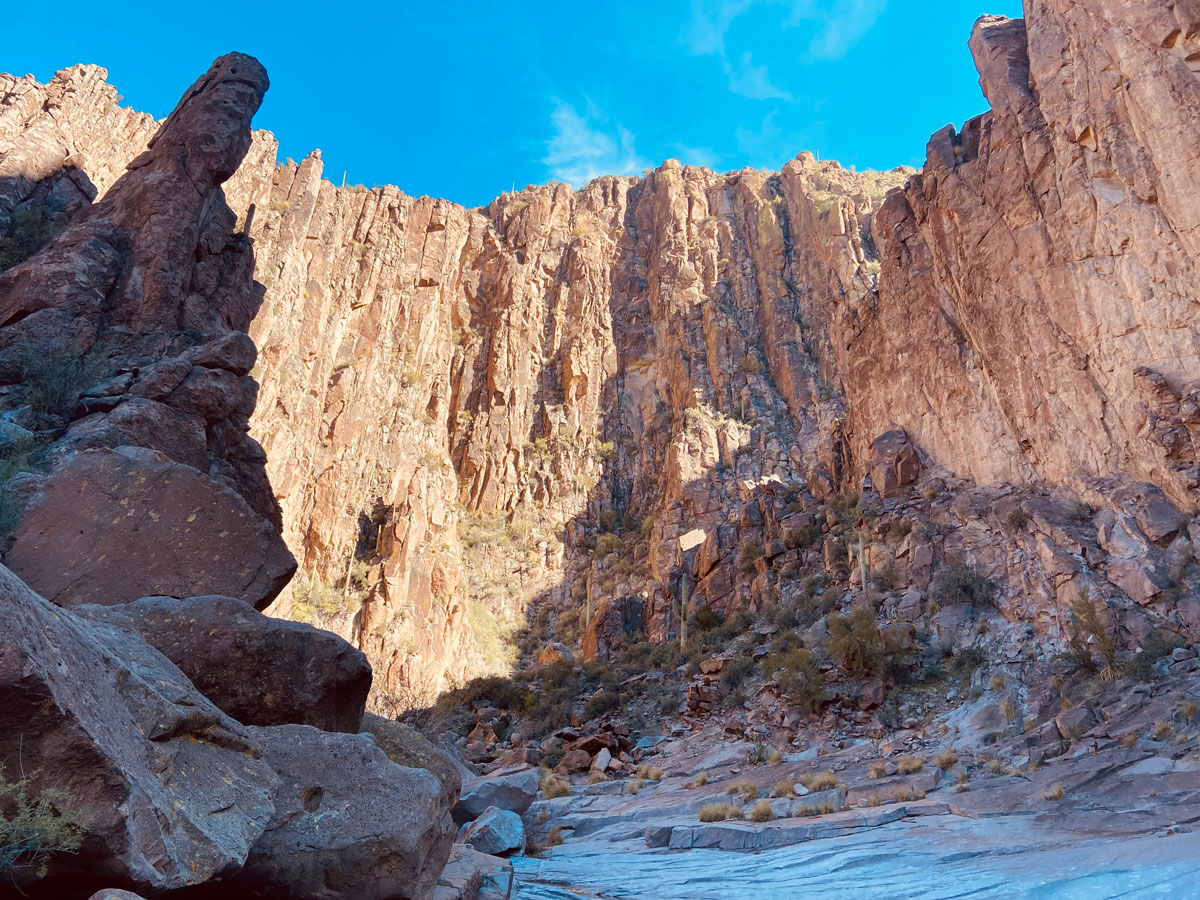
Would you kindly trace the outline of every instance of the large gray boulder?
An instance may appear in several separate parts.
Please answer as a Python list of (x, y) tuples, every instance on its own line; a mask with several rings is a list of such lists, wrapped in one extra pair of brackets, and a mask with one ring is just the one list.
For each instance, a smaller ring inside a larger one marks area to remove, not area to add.
[(391, 762), (369, 734), (327, 733), (303, 724), (248, 729), (265, 748), (265, 760), (282, 778), (273, 819), (251, 851), (244, 869), (228, 883), (234, 896), (268, 897), (285, 896), (291, 900), (421, 900), (430, 896), (449, 854), (454, 832), (449, 813), (449, 798), (443, 785), (429, 771), (404, 767)]
[(466, 782), (463, 786), (460, 798), (453, 810), (454, 822), (461, 824), (477, 818), (490, 806), (520, 814), (525, 812), (537, 798), (539, 779), (537, 770), (527, 769), (504, 775), (482, 777)]
[(8, 764), (6, 776), (15, 777), (17, 766), (32, 776), (34, 793), (53, 788), (64, 797), (63, 813), (81, 825), (84, 839), (79, 853), (50, 856), (48, 879), (32, 885), (33, 869), (16, 871), (17, 885), (33, 896), (62, 896), (53, 885), (61, 878), (81, 887), (80, 894), (116, 883), (149, 893), (187, 887), (238, 870), (271, 819), (278, 778), (262, 759), (256, 738), (200, 694), (171, 662), (136, 635), (102, 623), (85, 621), (38, 596), (10, 571), (0, 565), (0, 758)]
[(266, 616), (239, 599), (217, 596), (185, 598), (149, 597), (117, 606), (77, 606), (77, 614), (94, 621), (102, 621), (136, 632), (175, 663), (204, 695), (236, 720), (248, 725), (306, 724), (329, 731), (358, 732), (372, 680), (372, 669), (365, 655), (337, 635), (306, 624)]
[(511, 811), (490, 807), (483, 812), (475, 821), (465, 828), (460, 841), (478, 852), (494, 856), (501, 856), (514, 853), (523, 853), (526, 845), (525, 829), (520, 815)]

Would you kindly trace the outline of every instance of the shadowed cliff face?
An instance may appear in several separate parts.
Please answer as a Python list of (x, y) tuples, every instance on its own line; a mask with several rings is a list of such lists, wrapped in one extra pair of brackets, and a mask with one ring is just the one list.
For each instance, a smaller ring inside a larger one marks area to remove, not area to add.
[[(584, 648), (603, 656), (605, 640), (636, 620), (658, 641), (677, 632), (676, 597), (724, 612), (767, 604), (785, 587), (770, 561), (797, 549), (782, 536), (822, 522), (785, 519), (845, 489), (900, 495), (923, 472), (970, 479), (982, 487), (962, 507), (987, 508), (1006, 484), (1067, 489), (1112, 513), (1085, 537), (1048, 526), (1032, 550), (990, 532), (917, 539), (887, 549), (905, 583), (925, 590), (934, 561), (965, 556), (1012, 585), (997, 602), (1005, 615), (1061, 638), (1060, 610), (1082, 586), (1200, 627), (1167, 589), (1154, 553), (1192, 554), (1187, 530), (1163, 522), (1195, 503), (1200, 357), (1196, 325), (1195, 216), (1196, 22), (1187, 3), (1165, 9), (1049, 0), (1029, 4), (1029, 22), (983, 18), (970, 41), (992, 112), (934, 136), (923, 172), (855, 173), (803, 154), (775, 174), (748, 170), (722, 175), (669, 162), (644, 178), (600, 178), (577, 192), (562, 184), (529, 188), (476, 210), (385, 189), (338, 188), (323, 179), (319, 153), (277, 166), (275, 140), (259, 131), (225, 189), (254, 245), (254, 276), (266, 293), (252, 323), (241, 300), (225, 308), (228, 327), (247, 327), (259, 350), (252, 433), (263, 446), (286, 541), (300, 560), (300, 577), (274, 611), (317, 621), (350, 637), (373, 659), (377, 689), (404, 702), (466, 676), (505, 667), (502, 630), (528, 605), (551, 620), (574, 613), (593, 623)], [(103, 191), (112, 159), (94, 147), (134, 143), (148, 131), (126, 111), (96, 113), (108, 86), (84, 66), (43, 87), (16, 80), (5, 87), (26, 119), (0, 114), (0, 147), (64, 146)], [(97, 98), (49, 124), (30, 98), (72, 96), (85, 89)], [(210, 179), (227, 173), (237, 155), (200, 146), (196, 163)], [(253, 91), (255, 82), (229, 76), (222, 91)]]

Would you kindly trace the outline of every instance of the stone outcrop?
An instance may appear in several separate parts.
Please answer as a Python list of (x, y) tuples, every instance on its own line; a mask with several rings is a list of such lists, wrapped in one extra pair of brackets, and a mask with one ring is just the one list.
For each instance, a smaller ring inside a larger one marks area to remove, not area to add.
[(1195, 196), (1200, 85), (1194, 66), (1196, 10), (1189, 4), (1079, 3), (1041, 0), (1027, 4), (1028, 22), (986, 16), (976, 26), (970, 44), (992, 110), (957, 130), (944, 128), (930, 140), (926, 167), (884, 205), (873, 225), (882, 267), (878, 295), (837, 345), (845, 378), (853, 444), (858, 453), (872, 437), (866, 424), (893, 420), (939, 465), (981, 481), (1068, 481), (1077, 475), (1106, 476), (1120, 473), (1161, 486), (1176, 502), (1191, 506), (1200, 483), (1195, 446), (1198, 423), (1185, 398), (1194, 391), (1199, 357), (1196, 245), (1200, 211)]
[(179, 600), (168, 597), (149, 597), (121, 605), (77, 607), (77, 613), (88, 620), (105, 622), (138, 634), (175, 664), (202, 693), (228, 715), (245, 725), (305, 724), (329, 731), (356, 733), (360, 728), (371, 681), (371, 668), (364, 655), (335, 635), (304, 624), (265, 616), (238, 599), (210, 595)]
[(22, 868), (13, 873), (32, 896), (63, 896), (69, 884), (121, 883), (151, 892), (188, 887), (238, 870), (272, 818), (278, 779), (261, 757), (258, 739), (202, 696), (173, 664), (142, 640), (113, 626), (81, 620), (41, 598), (0, 566), (0, 690), (6, 699), (0, 712), (0, 759), (6, 760), (6, 777), (17, 778), (17, 768), (33, 777), (32, 792), (58, 791), (66, 813), (81, 826), (84, 841), (77, 855), (53, 855), (48, 879), (33, 884), (34, 868)]
[[(42, 90), (22, 79), (10, 86), (1, 129), (13, 146), (3, 153), (4, 166), (18, 168), (5, 183), (9, 209), (31, 201), (48, 178), (53, 197), (81, 171), (105, 184), (120, 160), (129, 158), (127, 171), (108, 186), (101, 199), (73, 214), (66, 228), (32, 259), (0, 273), (0, 382), (10, 417), (30, 434), (25, 447), (6, 446), (10, 469), (32, 468), (9, 502), (18, 506), (9, 558), (31, 584), (59, 603), (118, 602), (150, 594), (184, 596), (220, 592), (263, 607), (285, 586), (295, 566), (278, 533), (279, 509), (269, 486), (261, 448), (247, 433), (258, 387), (249, 374), (256, 351), (246, 332), (261, 303), (250, 239), (238, 230), (220, 186), (238, 168), (251, 142), (250, 121), (268, 85), (265, 70), (252, 58), (232, 53), (213, 64), (141, 149), (129, 143), (149, 135), (145, 117), (89, 109), (85, 96), (106, 107), (112, 100), (95, 69), (76, 68)], [(53, 171), (65, 159), (77, 168), (64, 182)], [(110, 141), (122, 150), (102, 151)]]

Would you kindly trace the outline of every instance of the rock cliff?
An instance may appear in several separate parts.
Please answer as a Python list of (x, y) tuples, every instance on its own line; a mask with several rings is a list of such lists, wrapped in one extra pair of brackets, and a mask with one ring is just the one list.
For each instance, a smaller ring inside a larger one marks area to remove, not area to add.
[[(249, 242), (262, 303), (238, 302), (226, 327), (250, 333), (259, 353), (245, 368), (260, 385), (249, 431), (263, 448), (278, 517), (262, 488), (215, 425), (189, 450), (154, 446), (173, 459), (216, 474), (281, 530), (301, 573), (273, 610), (338, 630), (372, 659), (379, 699), (406, 704), (471, 675), (506, 667), (506, 632), (529, 610), (532, 628), (581, 641), (587, 657), (641, 628), (661, 642), (680, 630), (679, 602), (724, 613), (772, 604), (799, 591), (798, 576), (818, 570), (860, 585), (859, 560), (891, 565), (894, 593), (927, 591), (935, 570), (955, 559), (983, 569), (1002, 586), (995, 603), (1012, 624), (1035, 626), (1049, 643), (1063, 639), (1063, 611), (1080, 589), (1144, 610), (1153, 622), (1193, 635), (1200, 629), (1194, 555), (1200, 358), (1196, 264), (1197, 10), (1188, 1), (1143, 8), (1110, 1), (1032, 0), (1027, 22), (982, 18), (970, 40), (991, 112), (933, 136), (924, 170), (858, 174), (803, 154), (779, 171), (718, 174), (669, 162), (642, 178), (601, 177), (577, 192), (562, 184), (531, 187), (474, 210), (388, 188), (336, 187), (323, 178), (319, 153), (277, 165), (274, 138), (259, 131), (225, 189), (238, 223), (222, 222), (231, 267), (245, 266)], [(74, 221), (96, 222), (121, 164), (138, 156), (154, 125), (117, 105), (101, 69), (77, 66), (43, 87), (23, 78), (0, 83), (0, 172), (21, 172), (0, 190), (0, 215), (43, 207), (49, 219), (73, 213), (95, 188), (104, 198)], [(850, 529), (829, 505), (860, 491), (886, 505), (876, 532)], [(1031, 532), (1005, 518), (1015, 505), (1036, 522)], [(22, 519), (9, 563), (16, 565), (29, 523)], [(124, 382), (96, 397), (132, 397)], [(20, 286), (20, 266), (0, 282)]]

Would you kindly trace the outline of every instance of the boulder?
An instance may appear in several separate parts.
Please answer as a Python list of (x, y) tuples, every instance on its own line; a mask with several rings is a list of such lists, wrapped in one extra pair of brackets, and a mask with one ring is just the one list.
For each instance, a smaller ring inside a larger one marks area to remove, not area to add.
[(1077, 706), (1060, 712), (1054, 719), (1059, 733), (1064, 739), (1073, 740), (1080, 738), (1097, 725), (1095, 714), (1089, 709), (1083, 706)]
[[(0, 760), (17, 761), (33, 779), (33, 790), (56, 789), (66, 798), (62, 811), (82, 825), (85, 840), (79, 854), (51, 856), (48, 885), (60, 877), (86, 889), (116, 882), (150, 893), (188, 887), (238, 870), (271, 819), (278, 778), (262, 759), (256, 737), (201, 695), (168, 659), (136, 635), (106, 624), (84, 620), (36, 595), (7, 569), (0, 566), (0, 747)], [(16, 872), (17, 884), (38, 897), (42, 887), (27, 885), (33, 873)]]
[(142, 897), (127, 891), (116, 889), (103, 889), (93, 894), (88, 900), (145, 900)]
[(525, 847), (525, 831), (521, 816), (512, 811), (489, 807), (465, 830), (461, 841), (479, 852), (495, 856), (523, 852)]
[(368, 712), (363, 715), (361, 731), (374, 735), (377, 744), (392, 761), (405, 767), (427, 769), (441, 782), (452, 807), (458, 801), (462, 785), (462, 775), (454, 759), (423, 736), (420, 732), (408, 725)]
[(113, 607), (87, 605), (75, 609), (80, 616), (134, 631), (176, 664), (200, 691), (231, 717), (247, 725), (307, 724), (329, 731), (358, 732), (371, 682), (371, 668), (364, 654), (336, 635), (302, 623), (268, 617), (240, 600), (210, 595), (180, 600), (167, 597), (150, 597)]
[(511, 893), (513, 878), (513, 864), (504, 859), (479, 852), (465, 845), (457, 844), (452, 847), (449, 860), (439, 879), (433, 900), (508, 900)]
[(462, 794), (453, 811), (454, 822), (460, 823), (477, 819), (489, 806), (521, 814), (527, 810), (536, 798), (539, 786), (538, 772), (534, 768), (522, 771), (500, 776), (478, 778), (463, 785)]
[(588, 771), (591, 765), (592, 754), (585, 750), (574, 749), (566, 752), (554, 771), (560, 774), (576, 774)]
[(272, 896), (282, 894), (292, 900), (383, 900), (429, 897), (448, 856), (453, 836), (447, 791), (429, 771), (395, 765), (368, 734), (327, 733), (303, 724), (250, 729), (265, 749), (264, 759), (282, 778), (274, 816), (252, 849), (244, 869), (228, 882), (233, 895)]
[(17, 527), (6, 562), (14, 572), (52, 602), (67, 608), (89, 603), (107, 605), (130, 602), (148, 596), (188, 597), (217, 594), (236, 598), (260, 609), (268, 605), (295, 573), (296, 563), (271, 523), (254, 512), (241, 495), (194, 468), (147, 449), (122, 447), (80, 452), (41, 481)]
[(536, 657), (537, 664), (545, 666), (561, 662), (572, 664), (574, 660), (574, 654), (565, 644), (553, 642), (541, 648)]
[(896, 429), (879, 436), (871, 443), (869, 474), (873, 488), (883, 499), (896, 496), (900, 487), (914, 483), (921, 473), (921, 462), (905, 430)]

